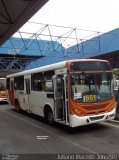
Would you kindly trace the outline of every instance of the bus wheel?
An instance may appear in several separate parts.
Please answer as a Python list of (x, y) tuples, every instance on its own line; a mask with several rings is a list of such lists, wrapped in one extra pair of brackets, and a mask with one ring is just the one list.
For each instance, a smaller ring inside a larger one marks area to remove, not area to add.
[(51, 109), (48, 109), (47, 111), (46, 118), (49, 124), (53, 125), (54, 124), (54, 120), (53, 113)]

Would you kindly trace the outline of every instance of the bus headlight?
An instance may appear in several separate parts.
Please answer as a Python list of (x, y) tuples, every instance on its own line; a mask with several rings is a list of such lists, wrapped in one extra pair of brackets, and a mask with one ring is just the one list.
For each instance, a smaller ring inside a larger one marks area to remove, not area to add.
[(81, 109), (76, 108), (72, 108), (72, 113), (78, 116), (84, 116), (84, 114), (79, 110)]

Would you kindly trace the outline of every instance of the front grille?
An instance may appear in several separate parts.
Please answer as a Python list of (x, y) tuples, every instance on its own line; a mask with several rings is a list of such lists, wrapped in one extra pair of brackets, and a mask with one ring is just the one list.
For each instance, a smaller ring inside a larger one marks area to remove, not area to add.
[(109, 104), (103, 104), (99, 105), (96, 105), (92, 106), (94, 105), (90, 106), (84, 106), (81, 108), (88, 110), (88, 111), (91, 110), (103, 109)]
[(6, 96), (2, 96), (2, 98), (6, 98)]
[(104, 114), (103, 116), (91, 117), (90, 118), (91, 121), (99, 120), (104, 118)]
[(85, 114), (89, 115), (94, 114), (98, 115), (97, 114), (105, 113), (106, 111), (107, 110), (102, 110), (97, 112), (97, 110), (94, 112), (88, 112)]

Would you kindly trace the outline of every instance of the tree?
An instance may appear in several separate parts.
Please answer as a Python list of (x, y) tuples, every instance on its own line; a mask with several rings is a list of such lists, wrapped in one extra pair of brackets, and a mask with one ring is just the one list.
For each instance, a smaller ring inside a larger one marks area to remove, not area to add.
[(115, 69), (113, 69), (113, 76), (114, 74), (117, 78), (118, 80), (119, 78), (119, 68)]

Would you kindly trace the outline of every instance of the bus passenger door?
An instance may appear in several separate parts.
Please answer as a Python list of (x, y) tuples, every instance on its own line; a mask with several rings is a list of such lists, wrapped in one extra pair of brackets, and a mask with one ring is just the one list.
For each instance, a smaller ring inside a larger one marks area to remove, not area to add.
[(31, 94), (30, 87), (30, 78), (25, 78), (25, 92), (24, 99), (26, 107), (27, 112), (31, 112), (30, 98), (30, 92)]
[(67, 103), (66, 88), (66, 77), (63, 75), (56, 75), (58, 76), (54, 76), (53, 80), (54, 84), (54, 108), (55, 120), (58, 122), (64, 122), (64, 124), (66, 124), (68, 120), (67, 115), (67, 106), (68, 108)]

